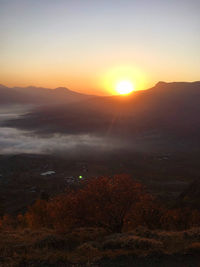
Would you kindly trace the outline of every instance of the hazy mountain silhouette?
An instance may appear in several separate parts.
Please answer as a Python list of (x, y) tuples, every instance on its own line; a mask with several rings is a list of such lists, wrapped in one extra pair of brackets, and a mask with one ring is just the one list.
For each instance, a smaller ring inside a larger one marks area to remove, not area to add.
[[(80, 102), (66, 105), (61, 104), (53, 107), (48, 107), (38, 108), (33, 112), (16, 120), (10, 121), (5, 124), (8, 126), (13, 126), (25, 129), (37, 130), (40, 133), (55, 133), (107, 135), (130, 139), (136, 136), (141, 136), (145, 138), (153, 138), (158, 139), (173, 138), (176, 140), (198, 142), (200, 135), (200, 82), (186, 83), (171, 83), (159, 82), (152, 88), (148, 90), (140, 91), (135, 92), (127, 97), (120, 96), (100, 97), (93, 97), (84, 99)], [(54, 95), (63, 93), (61, 89), (56, 89)]]
[(75, 92), (63, 87), (60, 87), (55, 89), (51, 89), (39, 87), (30, 86), (28, 87), (16, 87), (10, 88), (3, 85), (0, 85), (0, 104), (25, 104), (23, 103), (30, 104), (56, 104), (67, 103), (77, 101), (79, 101), (87, 98), (91, 96)]
[(30, 103), (31, 101), (31, 100), (26, 94), (21, 92), (17, 92), (17, 91), (11, 88), (9, 88), (3, 85), (0, 85), (0, 104), (21, 104)]

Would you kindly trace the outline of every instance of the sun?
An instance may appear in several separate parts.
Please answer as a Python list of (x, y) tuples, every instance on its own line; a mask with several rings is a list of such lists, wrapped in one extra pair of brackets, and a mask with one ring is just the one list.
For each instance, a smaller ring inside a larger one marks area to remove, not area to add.
[(121, 95), (125, 95), (130, 93), (134, 91), (135, 90), (134, 86), (132, 82), (127, 80), (122, 80), (124, 81), (121, 81), (116, 84), (116, 88), (115, 89), (117, 93)]

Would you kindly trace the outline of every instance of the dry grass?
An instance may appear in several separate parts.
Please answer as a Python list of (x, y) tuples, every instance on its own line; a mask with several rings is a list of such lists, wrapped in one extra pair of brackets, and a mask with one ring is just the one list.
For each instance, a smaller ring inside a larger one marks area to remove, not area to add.
[(144, 257), (154, 255), (158, 256), (163, 255), (193, 255), (198, 256), (200, 253), (200, 228), (192, 229), (180, 232), (152, 231), (143, 228), (139, 228), (133, 231), (119, 234), (108, 234), (104, 229), (86, 228), (80, 228), (68, 233), (59, 234), (52, 230), (43, 229), (39, 231), (32, 231), (28, 229), (20, 231), (5, 231), (0, 233), (0, 266), (82, 266), (79, 264), (84, 264), (91, 267), (93, 263), (105, 258), (113, 259), (122, 256), (126, 257), (130, 255), (137, 257)]
[(162, 242), (155, 240), (156, 239), (142, 238), (131, 234), (122, 236), (124, 235), (118, 237), (114, 236), (109, 237), (103, 244), (103, 248), (106, 249), (116, 249), (120, 248), (129, 249), (133, 249), (146, 250), (162, 248), (163, 246)]

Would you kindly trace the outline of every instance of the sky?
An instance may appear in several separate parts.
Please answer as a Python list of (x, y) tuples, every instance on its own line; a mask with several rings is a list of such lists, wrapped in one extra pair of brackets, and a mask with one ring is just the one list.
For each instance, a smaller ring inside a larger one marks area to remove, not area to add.
[(113, 94), (117, 83), (123, 80), (130, 80), (134, 85), (136, 90), (149, 88), (159, 81), (193, 81), (200, 80), (200, 0), (67, 0), (0, 0), (0, 83), (9, 86), (28, 86), (32, 85), (53, 88), (63, 86), (79, 92), (103, 95)]

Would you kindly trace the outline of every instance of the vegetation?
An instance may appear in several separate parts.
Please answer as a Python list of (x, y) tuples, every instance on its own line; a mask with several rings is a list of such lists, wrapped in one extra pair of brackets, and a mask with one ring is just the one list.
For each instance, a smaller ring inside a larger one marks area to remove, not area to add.
[[(200, 243), (200, 228), (194, 228), (189, 230), (176, 232), (171, 231), (151, 230), (141, 227), (132, 231), (123, 233), (113, 234), (107, 232), (101, 228), (77, 228), (72, 231), (63, 233), (59, 233), (53, 230), (47, 229), (30, 230), (30, 229), (4, 231), (0, 233), (0, 266), (69, 266), (74, 267), (93, 266), (97, 267), (122, 266), (169, 266), (170, 261), (175, 266), (198, 266), (199, 261)], [(190, 258), (190, 264), (186, 263)], [(123, 265), (119, 263), (123, 260)]]
[[(134, 229), (139, 226), (143, 226), (152, 229), (179, 230), (183, 230), (200, 226), (200, 213), (198, 209), (193, 209), (185, 207), (172, 208), (170, 209), (158, 202), (155, 197), (148, 193), (142, 185), (134, 181), (129, 175), (117, 175), (113, 177), (101, 177), (97, 179), (92, 179), (88, 181), (82, 182), (81, 186), (62, 194), (48, 200), (38, 199), (33, 205), (29, 207), (25, 215), (18, 215), (16, 225), (23, 227), (27, 227), (35, 229), (44, 228), (54, 229), (62, 232), (79, 227), (100, 227), (105, 229), (110, 232), (118, 233)], [(10, 225), (12, 220), (4, 216), (1, 222), (2, 225)]]
[(15, 217), (8, 215), (4, 215), (0, 220), (1, 234), (0, 250), (1, 254), (0, 264), (7, 262), (12, 266), (53, 266), (74, 266), (72, 264), (90, 264), (86, 266), (93, 266), (93, 262), (99, 266), (106, 266), (101, 264), (104, 259), (111, 259), (121, 257), (142, 257), (144, 261), (146, 256), (150, 257), (180, 254), (184, 257), (190, 255), (197, 257), (200, 250), (200, 213), (198, 209), (180, 208), (174, 208), (170, 209), (161, 204), (156, 198), (149, 194), (143, 186), (127, 175), (117, 175), (113, 177), (102, 177), (81, 182), (80, 186), (74, 189), (68, 190), (64, 193), (55, 197), (47, 199), (39, 199), (31, 206), (30, 206), (25, 214), (19, 214)]

